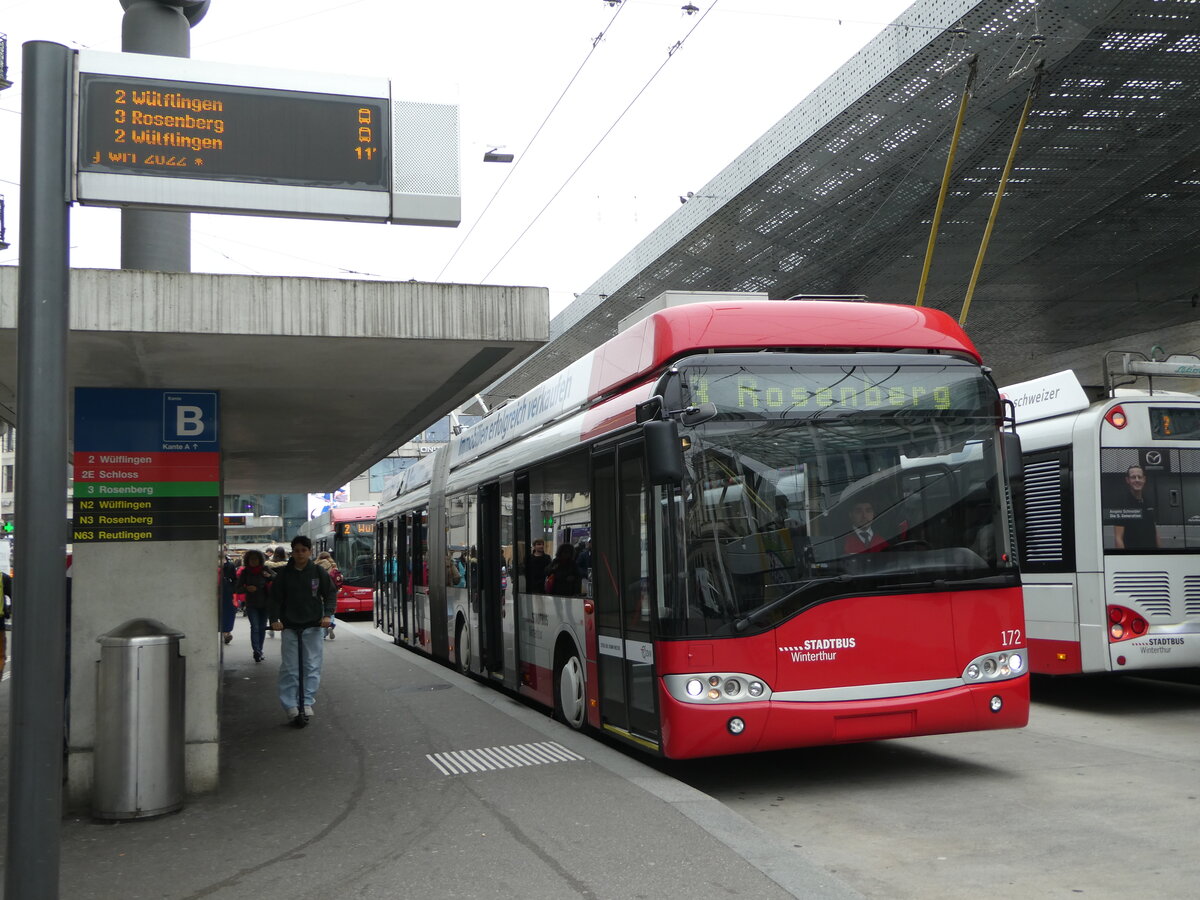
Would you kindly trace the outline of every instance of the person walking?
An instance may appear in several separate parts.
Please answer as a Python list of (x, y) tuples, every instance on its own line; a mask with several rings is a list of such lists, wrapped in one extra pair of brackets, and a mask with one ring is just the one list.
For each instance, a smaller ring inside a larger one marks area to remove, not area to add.
[(278, 679), (278, 696), (290, 722), (297, 727), (305, 727), (311, 718), (320, 682), (323, 653), (323, 631), (329, 628), (336, 605), (336, 589), (327, 572), (313, 561), (311, 539), (298, 534), (292, 541), (292, 556), (289, 564), (277, 569), (267, 598), (272, 631), (281, 632), (281, 660)]
[(226, 555), (223, 551), (219, 551), (219, 566), (218, 575), (220, 583), (220, 629), (225, 644), (229, 644), (232, 640), (232, 631), (234, 626), (236, 614), (236, 607), (234, 603), (234, 584), (237, 579), (237, 566)]
[(245, 597), (244, 605), (250, 626), (250, 638), (255, 662), (262, 662), (264, 658), (263, 648), (264, 638), (267, 629), (269, 588), (276, 570), (267, 567), (264, 556), (259, 550), (249, 550), (244, 555), (242, 568), (239, 573), (234, 589), (236, 593), (242, 593)]
[[(343, 578), (331, 554), (327, 551), (320, 551), (315, 562), (324, 569), (333, 582), (335, 589), (339, 589), (343, 582)], [(336, 625), (336, 608), (330, 619), (330, 625), (325, 635), (325, 640), (334, 640)]]
[[(266, 565), (272, 576), (278, 572), (278, 570), (288, 565), (289, 561), (286, 551), (281, 545), (271, 550), (269, 548), (265, 555)], [(266, 631), (267, 638), (275, 639), (275, 631), (268, 627)]]

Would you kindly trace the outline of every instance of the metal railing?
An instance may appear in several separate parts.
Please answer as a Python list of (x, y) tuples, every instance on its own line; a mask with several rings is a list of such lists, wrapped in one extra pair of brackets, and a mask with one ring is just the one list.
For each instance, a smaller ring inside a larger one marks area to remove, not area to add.
[(5, 33), (0, 33), (0, 89), (6, 88), (10, 86), (7, 77), (7, 37)]

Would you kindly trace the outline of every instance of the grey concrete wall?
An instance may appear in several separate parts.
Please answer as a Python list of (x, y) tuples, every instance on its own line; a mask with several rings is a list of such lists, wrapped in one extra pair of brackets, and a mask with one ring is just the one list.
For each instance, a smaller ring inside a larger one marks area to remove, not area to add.
[(67, 802), (71, 809), (86, 809), (90, 804), (93, 779), (93, 751), (96, 733), (96, 679), (101, 647), (95, 639), (132, 618), (153, 618), (186, 634), (179, 650), (186, 660), (185, 771), (188, 794), (215, 789), (218, 783), (219, 749), (218, 703), (222, 644), (218, 633), (218, 544), (214, 541), (183, 542), (76, 544), (72, 566), (72, 606), (69, 626), (71, 644), (67, 780)]
[[(997, 383), (1002, 385), (1013, 384), (1067, 369), (1073, 369), (1082, 384), (1089, 385), (1100, 385), (1104, 384), (1103, 363), (1105, 353), (1111, 350), (1136, 351), (1149, 354), (1155, 346), (1161, 347), (1166, 354), (1187, 354), (1200, 352), (1200, 321), (1183, 326), (1131, 333), (1127, 336), (1114, 341), (1084, 343), (1069, 352), (1063, 352), (1044, 357), (1032, 364), (1012, 365), (1002, 359), (985, 357), (985, 362), (993, 367)], [(1200, 379), (1162, 379), (1155, 382), (1155, 388), (1200, 393)], [(1087, 334), (1079, 334), (1079, 340), (1087, 341)], [(1138, 386), (1145, 387), (1145, 379), (1139, 379)]]

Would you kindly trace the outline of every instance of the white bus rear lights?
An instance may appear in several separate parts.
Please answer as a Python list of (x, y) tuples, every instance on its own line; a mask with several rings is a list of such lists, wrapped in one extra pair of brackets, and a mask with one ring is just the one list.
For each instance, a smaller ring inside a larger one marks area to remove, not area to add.
[(680, 701), (691, 703), (707, 703), (751, 702), (770, 699), (771, 691), (764, 681), (753, 675), (742, 673), (723, 672), (704, 674), (675, 674), (663, 676), (664, 685), (671, 696)]
[(1027, 665), (1023, 649), (994, 652), (975, 659), (965, 667), (962, 677), (965, 683), (979, 683), (1003, 680), (1016, 677), (1024, 673)]

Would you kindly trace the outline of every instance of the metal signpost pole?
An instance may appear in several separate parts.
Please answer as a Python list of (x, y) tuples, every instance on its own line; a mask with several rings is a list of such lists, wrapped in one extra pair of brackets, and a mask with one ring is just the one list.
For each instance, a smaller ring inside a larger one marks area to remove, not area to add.
[[(190, 213), (135, 209), (124, 209), (121, 213), (121, 269), (191, 272), (190, 235)], [(165, 3), (160, 0), (121, 0), (125, 10), (122, 23), (122, 52), (190, 58), (190, 20), (201, 18), (209, 5), (192, 0)]]
[(66, 616), (65, 579), (67, 468), (67, 341), (69, 329), (69, 242), (70, 160), (69, 147), (73, 54), (66, 46), (37, 40), (23, 44), (20, 231), (21, 261), (19, 269), (16, 516), (17, 528), (16, 577), (18, 604), (14, 622), (13, 676), (11, 686), (8, 828), (5, 881), (8, 900), (53, 900), (58, 897), (64, 737)]

